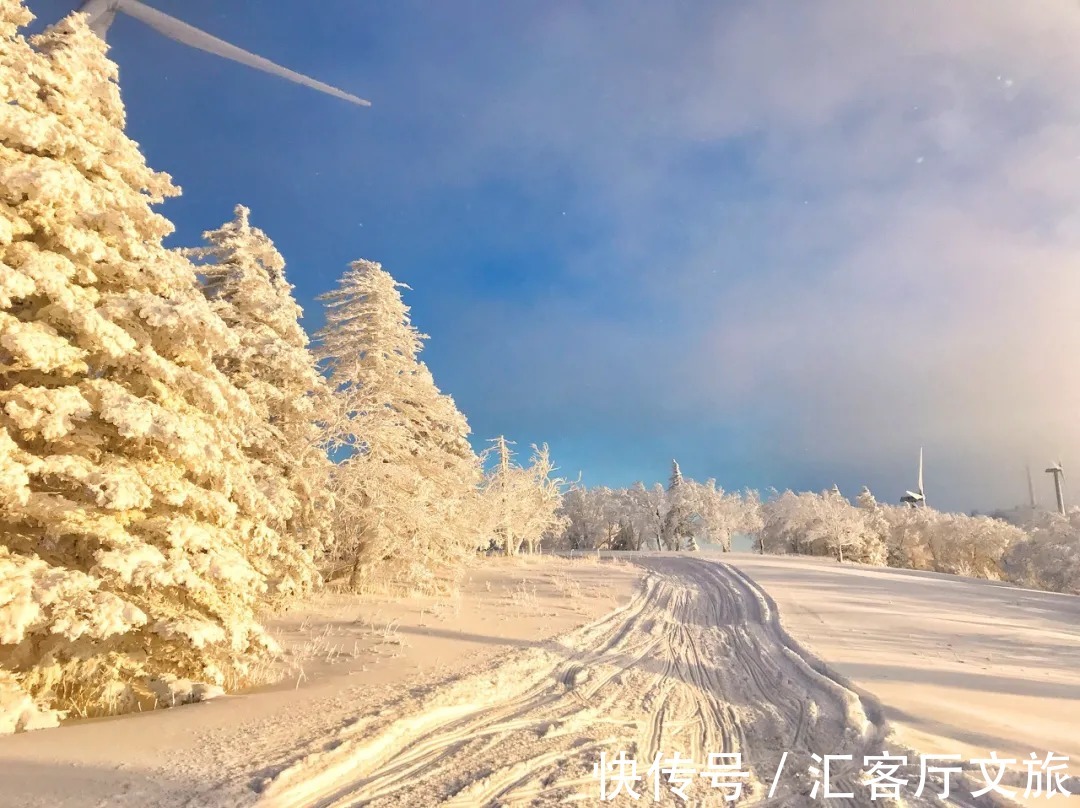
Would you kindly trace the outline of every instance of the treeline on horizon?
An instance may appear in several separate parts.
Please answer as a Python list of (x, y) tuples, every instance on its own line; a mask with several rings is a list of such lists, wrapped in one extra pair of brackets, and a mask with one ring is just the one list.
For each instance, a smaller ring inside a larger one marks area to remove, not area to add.
[(703, 484), (683, 476), (676, 462), (668, 486), (638, 484), (621, 490), (604, 487), (570, 489), (564, 498), (562, 511), (567, 527), (560, 535), (552, 537), (551, 546), (558, 549), (665, 550), (694, 550), (706, 543), (730, 551), (733, 536), (750, 536), (757, 552), (825, 556), (847, 561), (1008, 581), (1043, 590), (1080, 594), (1080, 508), (1074, 508), (1066, 515), (1027, 508), (985, 516), (942, 512), (925, 506), (891, 505), (878, 502), (866, 487), (853, 504), (835, 488), (819, 493), (769, 490), (764, 498), (756, 491), (726, 492), (710, 479)]

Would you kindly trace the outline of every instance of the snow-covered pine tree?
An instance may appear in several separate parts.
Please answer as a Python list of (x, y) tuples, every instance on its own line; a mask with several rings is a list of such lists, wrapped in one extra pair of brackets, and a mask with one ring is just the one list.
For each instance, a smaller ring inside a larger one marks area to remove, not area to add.
[(235, 350), (216, 356), (217, 365), (251, 400), (253, 420), (248, 452), (256, 462), (260, 483), (274, 507), (267, 522), (283, 536), (279, 554), (266, 560), (265, 573), (277, 590), (285, 592), (307, 590), (318, 580), (313, 558), (329, 538), (330, 522), (328, 487), (330, 467), (320, 426), (326, 415), (317, 411), (326, 404), (328, 391), (299, 320), (303, 313), (292, 294), (293, 287), (285, 278), (285, 261), (265, 232), (250, 225), (250, 209), (237, 205), (233, 221), (203, 235), (208, 245), (184, 252), (198, 261), (205, 295), (237, 338)]
[(198, 289), (193, 264), (161, 244), (173, 226), (150, 206), (178, 192), (167, 176), (149, 170), (136, 144), (124, 135), (124, 111), (106, 46), (76, 14), (29, 43), (18, 31), (30, 18), (20, 1), (0, 0), (0, 81), (6, 97), (0, 116), (0, 715), (0, 730), (20, 730), (54, 721), (60, 709), (92, 714), (172, 702), (176, 676), (222, 686), (245, 680), (252, 660), (273, 646), (253, 618), (265, 582), (249, 559), (274, 553), (275, 537), (260, 521), (268, 506), (243, 452), (248, 400), (215, 368), (214, 355), (231, 349), (232, 335)]
[(377, 262), (354, 261), (335, 290), (322, 296), (327, 305), (327, 323), (317, 336), (319, 357), (325, 364), (334, 401), (328, 435), (335, 453), (342, 458), (334, 472), (334, 490), (338, 501), (334, 555), (350, 567), (349, 585), (354, 589), (369, 586), (376, 576), (402, 586), (430, 586), (435, 568), (461, 560), (477, 542), (476, 527), (470, 515), (481, 473), (479, 460), (467, 442), (468, 424), (450, 397), (439, 392), (427, 367), (418, 358), (424, 337), (413, 326), (395, 280)]
[(861, 512), (865, 528), (865, 537), (862, 550), (862, 555), (854, 560), (884, 567), (887, 561), (888, 549), (889, 524), (882, 507), (878, 502), (868, 487), (864, 486), (856, 499), (856, 506)]
[[(414, 380), (416, 394), (420, 400), (429, 399), (427, 410), (413, 409), (410, 422), (421, 443), (421, 450), (414, 458), (433, 496), (428, 509), (427, 547), (424, 554), (418, 557), (419, 564), (413, 579), (430, 580), (430, 572), (441, 565), (461, 562), (471, 553), (482, 530), (483, 520), (476, 512), (481, 505), (478, 488), (483, 477), (481, 461), (469, 442), (470, 428), (466, 418), (450, 395), (440, 391), (428, 367), (422, 361)], [(411, 410), (411, 398), (401, 402), (401, 411), (404, 415)]]
[(693, 515), (690, 505), (688, 493), (677, 461), (672, 460), (673, 468), (666, 495), (667, 506), (662, 533), (666, 548), (678, 551), (684, 549), (693, 533), (692, 519)]

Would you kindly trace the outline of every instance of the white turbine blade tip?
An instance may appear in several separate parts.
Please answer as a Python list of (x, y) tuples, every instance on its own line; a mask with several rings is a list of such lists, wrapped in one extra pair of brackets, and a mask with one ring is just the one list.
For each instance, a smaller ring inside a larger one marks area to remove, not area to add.
[(284, 67), (229, 43), (142, 3), (137, 0), (117, 0), (117, 8), (141, 21), (164, 35), (181, 43), (291, 81), (360, 106), (371, 107), (371, 102), (328, 84)]

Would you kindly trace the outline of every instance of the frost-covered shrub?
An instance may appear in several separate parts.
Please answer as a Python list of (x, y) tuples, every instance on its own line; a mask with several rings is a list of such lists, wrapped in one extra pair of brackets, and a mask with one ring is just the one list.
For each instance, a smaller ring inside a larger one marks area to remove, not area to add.
[(817, 555), (829, 554), (864, 563), (933, 571), (993, 579), (1002, 578), (1001, 560), (1008, 548), (1025, 538), (1023, 531), (998, 519), (940, 512), (926, 507), (889, 506), (878, 503), (865, 488), (854, 507), (835, 490), (819, 494), (785, 492), (764, 505), (765, 522), (762, 534), (766, 552), (790, 552)]
[(941, 512), (927, 507), (882, 506), (881, 511), (888, 526), (888, 561), (890, 566), (949, 573), (997, 580), (1003, 577), (1002, 560), (1009, 546), (1026, 539), (1023, 531), (1000, 520), (984, 516), (973, 516)]
[(857, 508), (835, 489), (818, 494), (810, 492), (795, 493), (788, 491), (767, 501), (762, 507), (763, 523), (761, 538), (765, 552), (793, 553), (834, 556), (838, 559), (873, 564), (883, 564), (885, 559), (884, 523), (880, 507), (871, 497), (861, 496)]
[(1065, 593), (1080, 594), (1080, 511), (1074, 510), (1067, 517), (1056, 513), (1036, 512), (1030, 515), (1026, 523), (1030, 536), (1013, 544), (1006, 553), (1003, 562), (1004, 570), (1009, 579), (1027, 586)]
[(796, 493), (788, 491), (778, 494), (774, 490), (772, 495), (762, 506), (762, 525), (760, 537), (760, 545), (766, 553), (807, 553), (811, 550), (809, 532), (816, 517), (816, 500), (818, 496), (811, 492)]
[(30, 696), (17, 678), (7, 671), (0, 670), (0, 735), (23, 731), (56, 727), (63, 713), (42, 706)]

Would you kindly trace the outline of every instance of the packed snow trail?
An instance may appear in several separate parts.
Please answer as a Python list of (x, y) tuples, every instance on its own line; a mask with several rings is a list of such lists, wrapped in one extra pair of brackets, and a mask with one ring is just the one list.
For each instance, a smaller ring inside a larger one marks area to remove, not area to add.
[[(641, 592), (625, 607), (560, 639), (505, 657), (482, 674), (471, 675), (436, 693), (416, 714), (389, 719), (368, 715), (260, 787), (263, 808), (343, 808), (357, 806), (467, 806), (603, 804), (594, 765), (603, 752), (609, 761), (621, 751), (637, 762), (639, 803), (684, 804), (665, 777), (660, 782), (658, 801), (648, 769), (658, 754), (666, 761), (677, 752), (699, 771), (685, 791), (694, 805), (726, 805), (729, 793), (701, 774), (710, 753), (740, 753), (747, 774), (739, 804), (779, 806), (821, 803), (824, 784), (813, 801), (812, 755), (852, 755), (852, 761), (832, 765), (830, 792), (854, 792), (852, 798), (830, 798), (828, 804), (840, 806), (889, 805), (880, 795), (873, 801), (862, 776), (863, 755), (906, 754), (886, 741), (887, 730), (874, 703), (857, 695), (785, 633), (769, 598), (748, 577), (724, 564), (693, 557), (656, 555), (639, 559), (649, 572)], [(900, 792), (905, 805), (936, 805), (939, 789), (929, 785), (921, 800), (913, 797), (920, 778), (915, 766), (900, 771), (911, 783)], [(632, 804), (624, 792), (616, 804)]]

